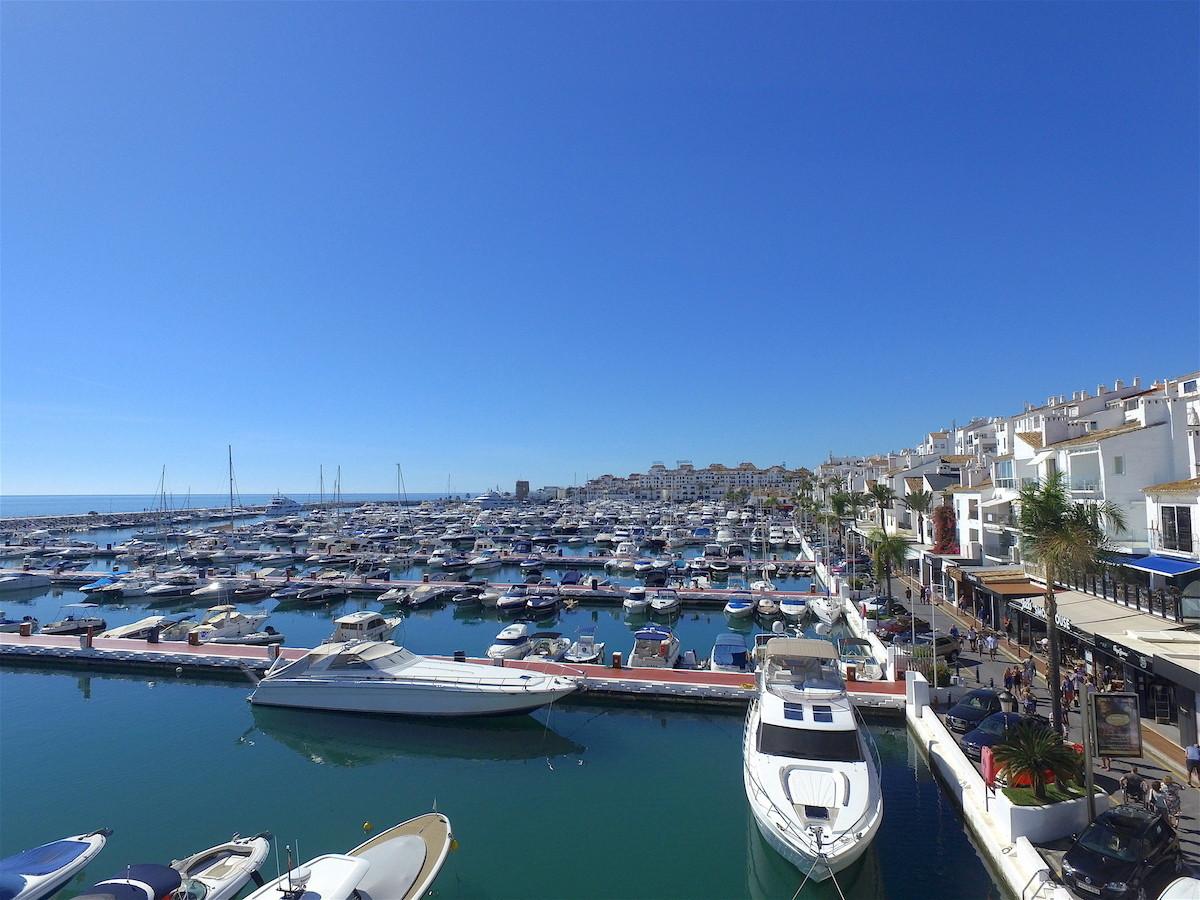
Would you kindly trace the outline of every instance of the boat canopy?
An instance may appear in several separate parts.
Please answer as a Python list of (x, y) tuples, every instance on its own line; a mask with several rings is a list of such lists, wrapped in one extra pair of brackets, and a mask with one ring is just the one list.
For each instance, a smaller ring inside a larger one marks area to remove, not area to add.
[(635, 639), (639, 640), (660, 641), (669, 639), (672, 636), (670, 630), (660, 626), (654, 625), (650, 625), (635, 632)]
[(392, 643), (373, 641), (353, 641), (325, 644), (311, 651), (299, 660), (281, 670), (280, 674), (291, 678), (310, 672), (332, 674), (352, 673), (358, 676), (388, 676), (414, 663), (419, 658), (407, 650)]
[(713, 653), (713, 659), (719, 665), (743, 668), (747, 667), (748, 655), (747, 645), (741, 635), (726, 633), (718, 636), (715, 642)]

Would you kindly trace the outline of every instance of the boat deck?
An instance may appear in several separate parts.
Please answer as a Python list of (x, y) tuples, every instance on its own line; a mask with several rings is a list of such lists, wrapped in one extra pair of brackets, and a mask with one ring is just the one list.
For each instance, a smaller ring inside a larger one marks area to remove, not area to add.
[[(144, 671), (166, 671), (181, 675), (261, 673), (272, 663), (272, 648), (231, 644), (194, 646), (184, 642), (155, 642), (127, 639), (94, 639), (90, 648), (81, 637), (0, 633), (0, 663), (77, 666), (99, 670)], [(627, 668), (521, 660), (504, 662), (505, 666), (580, 677), (587, 694), (628, 702), (660, 701), (702, 705), (745, 705), (754, 695), (753, 675), (698, 670)], [(850, 682), (850, 696), (855, 705), (871, 709), (902, 711), (906, 697), (903, 682)], [(298, 658), (308, 652), (305, 648), (279, 648), (279, 654), (289, 660)], [(492, 659), (467, 659), (479, 665), (496, 665)]]

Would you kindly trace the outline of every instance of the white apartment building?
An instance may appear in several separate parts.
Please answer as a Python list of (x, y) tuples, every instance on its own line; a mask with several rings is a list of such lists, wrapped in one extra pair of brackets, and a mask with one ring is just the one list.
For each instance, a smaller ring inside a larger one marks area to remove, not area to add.
[(632, 473), (624, 478), (605, 475), (589, 481), (583, 488), (587, 499), (611, 498), (659, 499), (682, 502), (722, 499), (729, 491), (752, 491), (764, 489), (786, 492), (788, 484), (799, 473), (780, 465), (761, 468), (750, 462), (743, 462), (732, 468), (716, 462), (704, 468), (697, 468), (687, 460), (677, 461), (675, 468), (667, 468), (662, 462), (656, 462), (644, 473)]

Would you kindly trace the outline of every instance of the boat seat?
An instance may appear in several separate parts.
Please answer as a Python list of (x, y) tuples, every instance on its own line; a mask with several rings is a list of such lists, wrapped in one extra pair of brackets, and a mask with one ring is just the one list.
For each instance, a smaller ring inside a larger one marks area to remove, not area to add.
[(18, 874), (10, 872), (0, 872), (0, 900), (13, 900), (20, 891), (24, 889), (26, 883), (26, 879)]
[(60, 840), (27, 850), (0, 861), (0, 873), (11, 873), (35, 876), (47, 875), (70, 863), (87, 851), (90, 845), (84, 841)]
[(404, 835), (389, 840), (379, 846), (366, 849), (356, 855), (370, 862), (371, 867), (358, 886), (357, 893), (363, 900), (372, 900), (373, 896), (388, 897), (403, 896), (413, 885), (421, 873), (425, 863), (428, 847), (425, 840), (417, 835)]
[(191, 878), (200, 875), (217, 880), (226, 878), (235, 871), (250, 853), (241, 853), (230, 850), (226, 850), (205, 860), (200, 860), (198, 866), (190, 868), (187, 874)]

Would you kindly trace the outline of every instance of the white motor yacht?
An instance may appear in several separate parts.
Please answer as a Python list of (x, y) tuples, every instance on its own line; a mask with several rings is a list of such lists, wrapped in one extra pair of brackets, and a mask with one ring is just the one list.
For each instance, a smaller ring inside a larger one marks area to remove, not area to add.
[(498, 667), (422, 657), (392, 643), (366, 641), (323, 644), (295, 662), (285, 663), (281, 656), (256, 687), (250, 699), (255, 704), (366, 713), (438, 717), (474, 716), (529, 712), (570, 694), (578, 688), (576, 680), (562, 676), (551, 676), (519, 668)]
[(215, 600), (223, 600), (231, 598), (234, 592), (240, 585), (238, 581), (219, 579), (215, 579), (205, 583), (191, 592), (190, 596), (206, 601)]
[(51, 586), (50, 576), (21, 572), (0, 577), (0, 592), (43, 589)]
[(248, 896), (246, 900), (367, 900), (417, 900), (429, 891), (441, 870), (453, 841), (449, 820), (442, 814), (429, 813), (400, 824), (379, 834), (345, 854), (326, 854), (310, 860), (267, 883)]
[(524, 622), (519, 622), (507, 626), (501, 630), (488, 650), (486, 655), (492, 659), (522, 659), (531, 649), (530, 632), (528, 624)]
[(325, 643), (355, 640), (386, 640), (403, 620), (399, 617), (386, 617), (378, 612), (366, 610), (348, 614), (335, 619), (335, 629)]
[(635, 631), (635, 641), (629, 656), (628, 665), (632, 668), (674, 668), (680, 654), (680, 641), (670, 630), (659, 625), (650, 625)]
[(210, 608), (199, 624), (181, 623), (176, 627), (164, 631), (161, 636), (163, 640), (190, 640), (193, 633), (201, 643), (241, 643), (245, 638), (259, 634), (259, 626), (270, 617), (265, 613), (242, 613), (234, 605), (220, 605)]
[(99, 638), (145, 639), (157, 628), (161, 634), (179, 621), (179, 616), (153, 615), (129, 624), (118, 626), (107, 630), (98, 635)]
[(495, 547), (482, 550), (478, 555), (473, 556), (468, 559), (468, 564), (472, 569), (479, 570), (493, 569), (501, 566), (502, 562), (501, 551)]
[(865, 851), (882, 823), (883, 801), (874, 749), (848, 698), (833, 646), (826, 641), (791, 638), (767, 639), (757, 680), (757, 694), (749, 709), (744, 732), (744, 786), (754, 819), (765, 840), (804, 875), (820, 882), (853, 864)]

